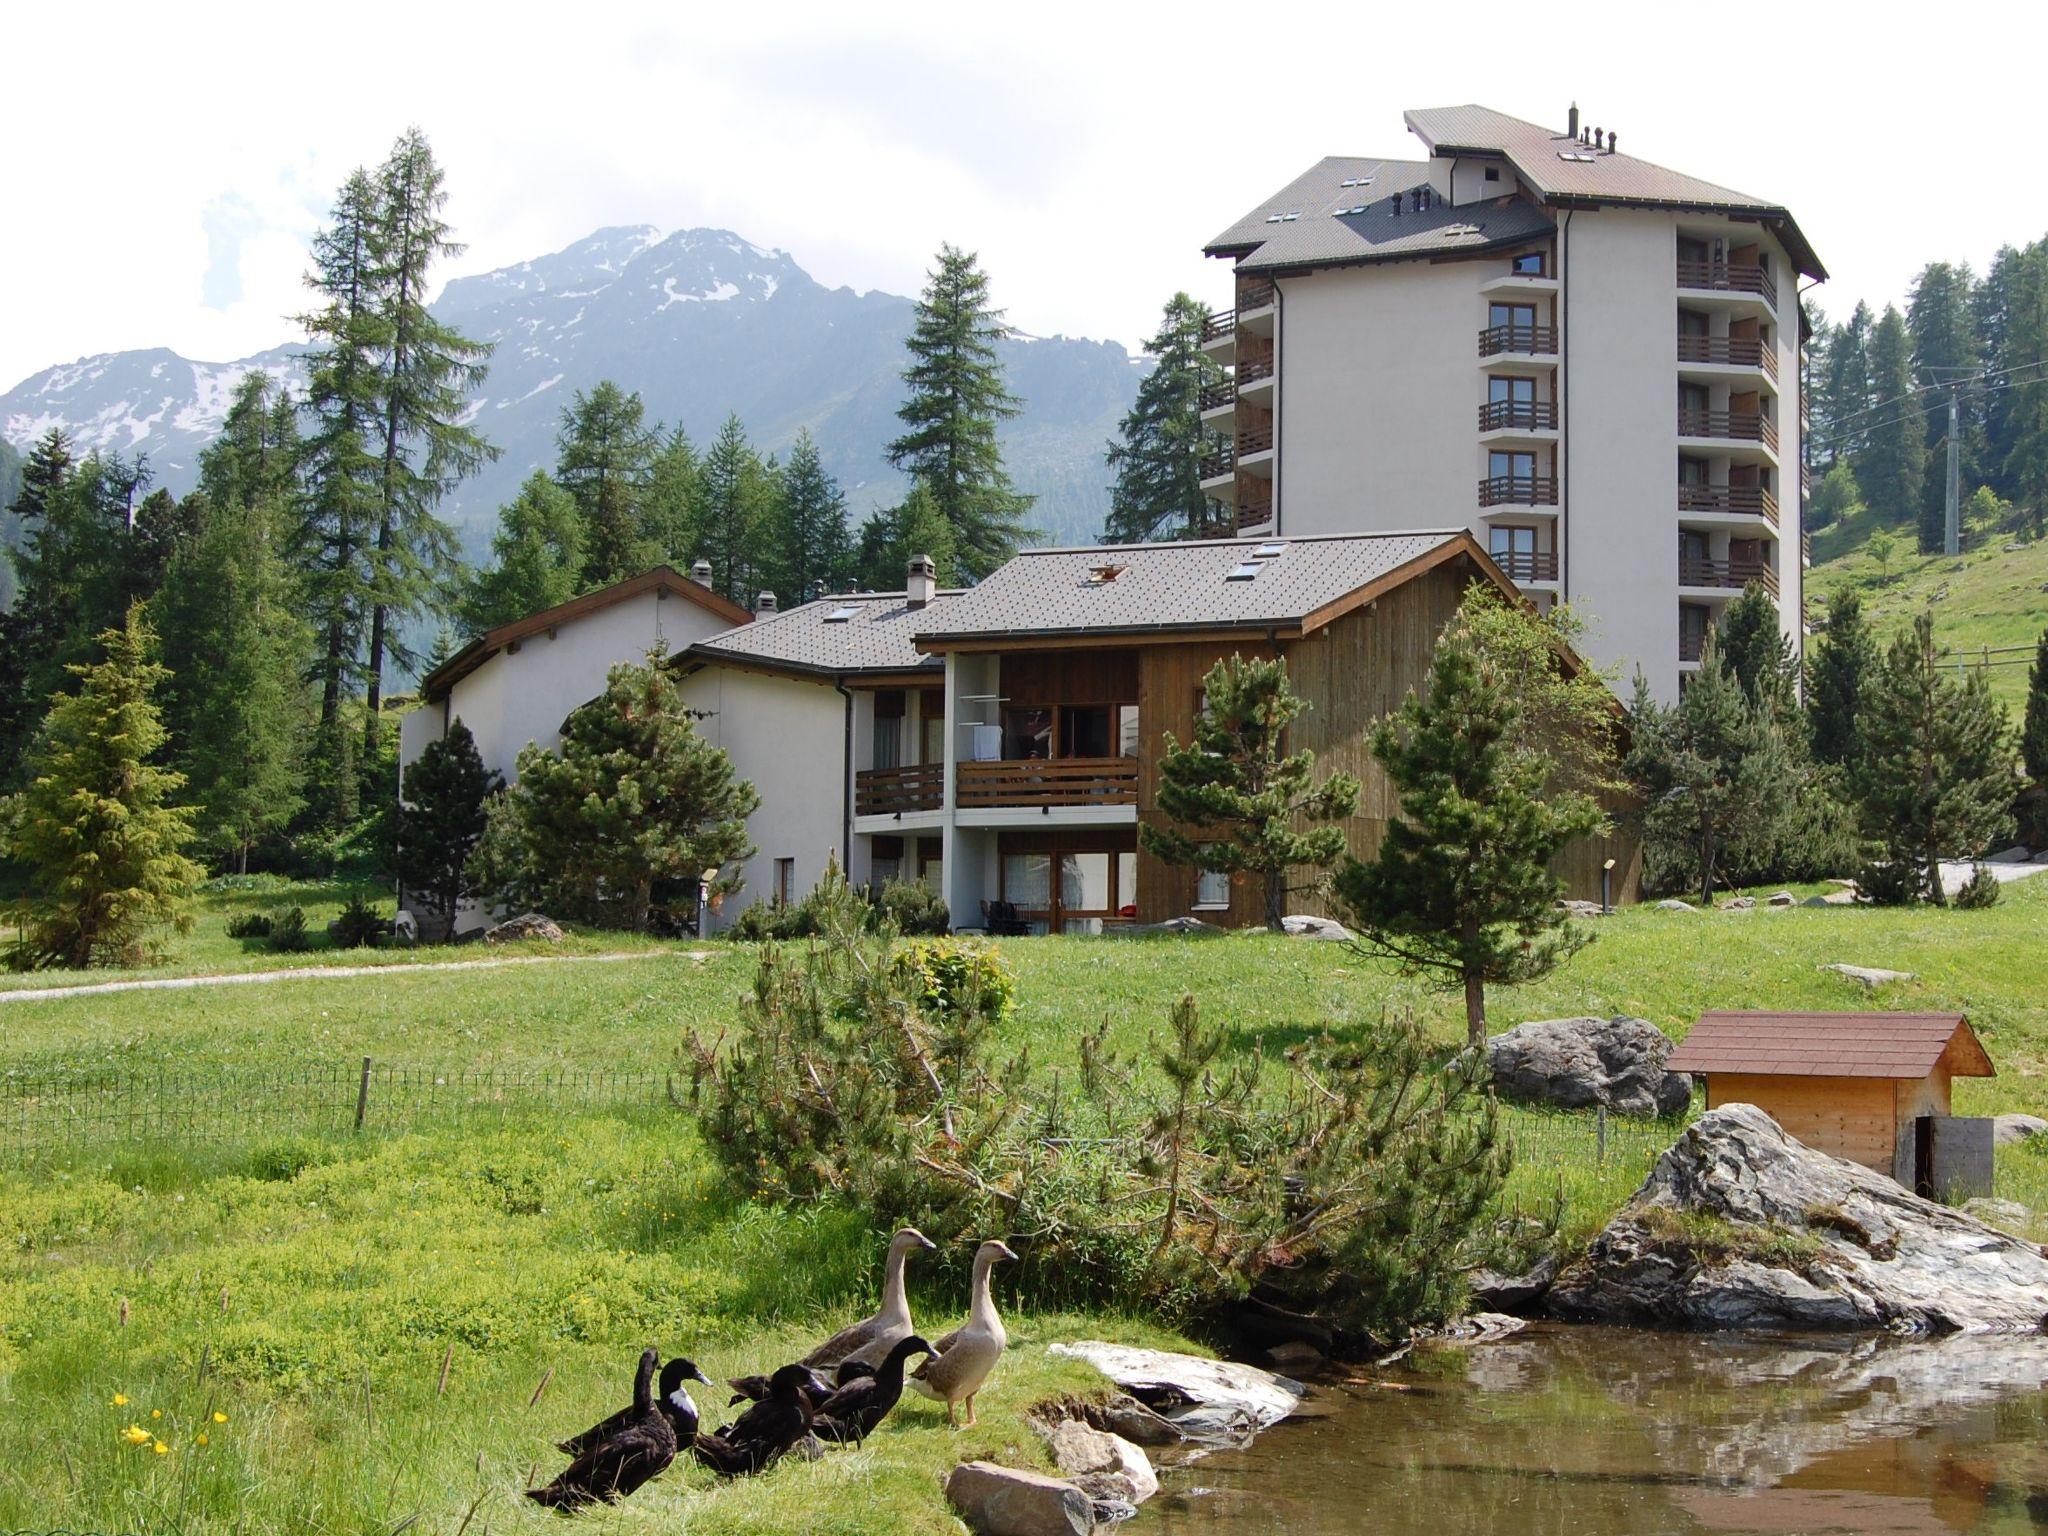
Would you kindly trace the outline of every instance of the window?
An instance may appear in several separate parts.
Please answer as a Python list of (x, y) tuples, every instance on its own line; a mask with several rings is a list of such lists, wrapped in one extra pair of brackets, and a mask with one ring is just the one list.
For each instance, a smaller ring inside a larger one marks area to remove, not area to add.
[(1140, 748), (1141, 736), (1138, 706), (1133, 705), (1117, 706), (1117, 755), (1125, 757), (1138, 757)]
[(881, 690), (874, 694), (872, 736), (872, 768), (889, 769), (901, 766), (903, 761), (903, 719), (905, 712), (905, 697), (902, 690)]
[(790, 905), (794, 899), (794, 868), (795, 862), (793, 858), (777, 858), (774, 863), (773, 892), (775, 902), (781, 905)]
[(1205, 870), (1198, 873), (1193, 906), (1199, 910), (1212, 910), (1227, 909), (1230, 904), (1230, 878), (1228, 872)]
[(1535, 540), (1536, 531), (1533, 527), (1495, 525), (1489, 530), (1490, 552), (1497, 561), (1504, 556), (1533, 555), (1536, 547)]
[[(1511, 270), (1515, 275), (1545, 276), (1545, 254), (1539, 251), (1519, 254), (1512, 259)], [(1489, 170), (1489, 179), (1493, 179), (1493, 173)]]
[(1705, 560), (1709, 557), (1709, 543), (1707, 533), (1689, 530), (1680, 532), (1680, 559), (1682, 565)]
[(922, 692), (919, 735), (920, 741), (919, 762), (926, 764), (942, 763), (944, 757), (946, 720), (943, 690), (932, 689)]
[(1522, 404), (1533, 403), (1535, 399), (1536, 379), (1524, 376), (1503, 376), (1495, 375), (1488, 378), (1488, 398), (1491, 403), (1513, 403)]
[(1053, 712), (1048, 709), (1010, 709), (1004, 713), (1004, 758), (1011, 760), (1047, 760), (1053, 756)]
[(1703, 487), (1707, 485), (1709, 468), (1706, 460), (1694, 457), (1680, 456), (1678, 463), (1678, 482), (1681, 486), (1692, 487)]
[(1060, 756), (1064, 758), (1104, 758), (1113, 755), (1112, 742), (1114, 711), (1110, 706), (1066, 706), (1059, 711), (1060, 729)]
[(1707, 386), (1685, 383), (1679, 387), (1679, 401), (1681, 412), (1707, 412), (1710, 408), (1710, 394)]
[(1509, 478), (1519, 480), (1532, 480), (1536, 474), (1535, 456), (1533, 452), (1495, 450), (1489, 454), (1489, 476), (1495, 479)]
[(1525, 304), (1494, 302), (1489, 307), (1489, 327), (1512, 327), (1520, 329), (1533, 329), (1537, 323), (1535, 305)]
[(1498, 166), (1486, 166), (1483, 173), (1485, 182), (1498, 182), (1500, 178)]
[(1070, 846), (1063, 838), (1048, 848), (1005, 849), (1001, 858), (1001, 899), (1009, 903), (1033, 933), (1093, 934), (1101, 932), (1106, 925), (1136, 913), (1136, 851), (1116, 847), (1114, 842), (1078, 833)]
[(1709, 317), (1703, 313), (1680, 308), (1678, 312), (1678, 331), (1681, 336), (1704, 337), (1709, 334)]

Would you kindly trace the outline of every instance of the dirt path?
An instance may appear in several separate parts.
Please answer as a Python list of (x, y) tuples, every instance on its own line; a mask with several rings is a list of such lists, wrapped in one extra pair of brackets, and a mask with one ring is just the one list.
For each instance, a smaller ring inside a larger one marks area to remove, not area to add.
[[(589, 955), (529, 956), (479, 960), (344, 966), (308, 967), (199, 976), (125, 980), (54, 987), (0, 991), (0, 1004), (134, 991), (182, 989), (301, 980), (495, 969), (521, 966), (616, 962), (663, 957), (667, 951), (630, 951)], [(711, 958), (711, 951), (683, 951), (682, 956), (698, 963)]]

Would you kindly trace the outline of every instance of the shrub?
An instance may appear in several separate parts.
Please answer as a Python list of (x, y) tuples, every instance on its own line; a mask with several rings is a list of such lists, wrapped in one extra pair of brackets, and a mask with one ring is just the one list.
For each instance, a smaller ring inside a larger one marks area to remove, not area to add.
[(927, 1012), (956, 1018), (979, 1015), (996, 1024), (1007, 1018), (1015, 1002), (1016, 981), (992, 945), (972, 939), (937, 938), (900, 943), (890, 953), (892, 975)]
[(308, 950), (310, 943), (306, 917), (302, 906), (292, 905), (273, 915), (269, 938), (270, 948), (276, 952), (293, 953)]
[(1976, 910), (1988, 908), (1996, 904), (2001, 896), (2000, 884), (1988, 866), (1980, 862), (1974, 866), (1971, 876), (1956, 893), (1952, 903), (1958, 908)]
[(358, 895), (353, 895), (346, 903), (331, 926), (331, 931), (339, 947), (351, 949), (373, 946), (388, 933), (388, 921), (381, 916), (376, 908)]
[(270, 914), (262, 912), (246, 912), (231, 917), (226, 924), (227, 937), (240, 940), (266, 940), (272, 937), (274, 921)]
[(939, 895), (921, 882), (893, 880), (885, 884), (877, 900), (878, 909), (900, 933), (907, 935), (945, 935), (951, 930), (950, 915), (947, 905)]

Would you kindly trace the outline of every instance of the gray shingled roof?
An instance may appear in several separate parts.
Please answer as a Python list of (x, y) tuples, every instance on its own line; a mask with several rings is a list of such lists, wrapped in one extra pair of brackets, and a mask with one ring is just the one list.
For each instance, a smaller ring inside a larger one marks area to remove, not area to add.
[[(1116, 634), (1287, 626), (1461, 537), (1459, 529), (1272, 540), (1236, 540), (1023, 551), (978, 585), (926, 610), (916, 632), (919, 643), (942, 643), (998, 636)], [(1281, 547), (1249, 580), (1226, 579), (1268, 541)], [(1099, 580), (1099, 571), (1119, 567), (1113, 580)]]
[[(1350, 193), (1337, 212), (1319, 208), (1275, 229), (1270, 239), (1238, 263), (1239, 271), (1256, 272), (1311, 266), (1422, 259), (1448, 253), (1483, 251), (1517, 244), (1550, 234), (1554, 222), (1538, 207), (1522, 199), (1507, 196), (1490, 202), (1452, 206), (1437, 200), (1427, 210), (1415, 211), (1412, 199), (1402, 199), (1403, 211), (1393, 212), (1394, 196), (1365, 200), (1373, 188)], [(1363, 202), (1363, 213), (1350, 212)]]
[[(868, 593), (826, 597), (734, 629), (690, 647), (683, 655), (692, 660), (714, 663), (725, 660), (820, 675), (931, 670), (943, 665), (938, 658), (925, 656), (915, 649), (911, 638), (940, 606), (955, 600), (958, 594), (942, 592), (930, 607), (911, 609), (903, 592), (882, 594)], [(844, 621), (828, 621), (828, 616), (848, 609)]]
[[(1204, 251), (1213, 255), (1245, 253), (1312, 222), (1317, 214), (1328, 217), (1332, 209), (1370, 202), (1375, 196), (1384, 201), (1391, 193), (1421, 186), (1429, 180), (1429, 163), (1363, 157), (1326, 157), (1209, 242)], [(1342, 182), (1372, 178), (1369, 186), (1345, 188)], [(1292, 223), (1283, 222), (1289, 212), (1298, 216)]]

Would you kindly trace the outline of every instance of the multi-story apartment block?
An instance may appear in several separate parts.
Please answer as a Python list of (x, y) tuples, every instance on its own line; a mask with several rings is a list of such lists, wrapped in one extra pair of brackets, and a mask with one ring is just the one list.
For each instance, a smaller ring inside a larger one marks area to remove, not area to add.
[(1618, 153), (1615, 133), (1581, 124), (1576, 105), (1562, 133), (1474, 105), (1406, 113), (1426, 159), (1326, 158), (1216, 237), (1206, 252), (1235, 262), (1235, 308), (1213, 317), (1205, 346), (1230, 374), (1204, 396), (1204, 421), (1218, 436), (1202, 478), (1242, 535), (1297, 537), (1456, 524), (1468, 526), (1501, 567), (1538, 603), (1569, 600), (1591, 624), (1585, 647), (1596, 662), (1644, 672), (1658, 698), (1674, 699), (1718, 611), (1752, 582), (1768, 591), (1795, 646), (1803, 635), (1801, 280), (1826, 274), (1786, 208)]

